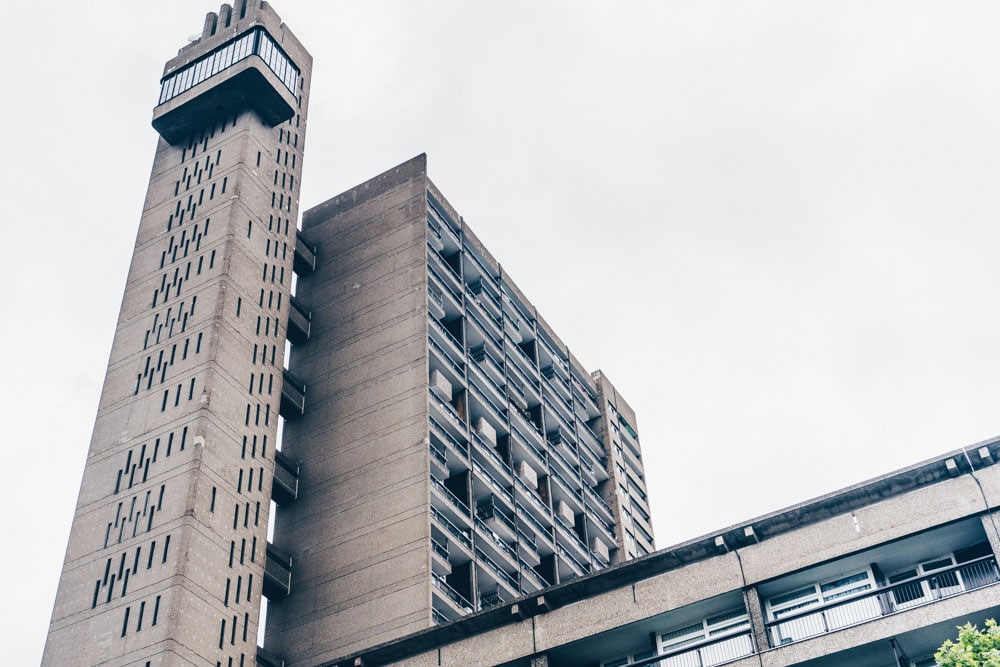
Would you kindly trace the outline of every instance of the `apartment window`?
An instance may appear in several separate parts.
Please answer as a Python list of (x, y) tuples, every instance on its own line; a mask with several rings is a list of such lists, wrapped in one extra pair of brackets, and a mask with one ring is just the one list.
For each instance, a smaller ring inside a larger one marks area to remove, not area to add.
[[(897, 609), (904, 609), (930, 600), (940, 596), (946, 596), (963, 590), (963, 573), (958, 570), (946, 571), (931, 579), (927, 579), (897, 586), (892, 591), (893, 601)], [(952, 553), (941, 557), (920, 563), (913, 567), (888, 576), (888, 583), (892, 585), (952, 568), (956, 564)]]
[(625, 656), (609, 661), (601, 663), (602, 667), (623, 667), (651, 658), (656, 654), (652, 651), (649, 652), (637, 653)]
[(698, 665), (705, 667), (717, 665), (753, 654), (749, 616), (744, 609), (740, 608), (700, 620), (695, 623), (658, 634), (657, 639), (657, 653), (670, 653), (674, 657), (669, 664)]
[[(777, 620), (804, 612), (812, 607), (818, 607), (844, 597), (858, 594), (875, 588), (875, 582), (870, 570), (866, 569), (823, 582), (815, 583), (771, 598), (766, 602), (770, 620)], [(866, 597), (859, 600), (799, 617), (787, 622), (775, 625), (772, 629), (774, 644), (780, 645), (871, 619), (882, 615), (877, 597)]]

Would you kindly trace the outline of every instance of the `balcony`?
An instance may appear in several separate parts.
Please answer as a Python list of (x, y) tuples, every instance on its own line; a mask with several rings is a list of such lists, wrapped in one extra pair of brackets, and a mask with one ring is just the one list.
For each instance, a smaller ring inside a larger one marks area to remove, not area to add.
[(518, 531), (514, 522), (495, 502), (492, 497), (477, 506), (477, 518), (493, 531), (505, 539), (510, 540), (516, 539)]
[[(564, 581), (575, 576), (583, 576), (587, 570), (586, 566), (576, 557), (571, 554), (561, 545), (557, 543), (556, 550), (559, 555), (560, 573), (560, 580)], [(563, 575), (564, 567), (569, 570), (571, 574), (567, 575)]]
[(270, 652), (259, 646), (256, 646), (256, 664), (260, 667), (284, 667), (284, 660), (278, 656)]
[(293, 376), (287, 369), (284, 369), (279, 412), (280, 416), (289, 421), (301, 416), (304, 414), (306, 385)]
[(299, 344), (303, 343), (309, 339), (311, 331), (311, 311), (307, 310), (296, 298), (290, 297), (290, 307), (288, 313), (287, 336), (288, 340), (293, 344)]
[(436, 270), (429, 262), (428, 267), (428, 291), (436, 293), (439, 299), (439, 305), (448, 313), (457, 314), (461, 312), (462, 297), (460, 293), (452, 282), (445, 279), (437, 268)]
[[(480, 416), (484, 411), (497, 434), (502, 434), (506, 429), (507, 420), (505, 408), (500, 406), (505, 403), (505, 395), (503, 389), (480, 373), (477, 372), (470, 377), (470, 395), (474, 400), (470, 402), (470, 411), (473, 417)], [(474, 410), (473, 407), (481, 407), (482, 411)], [(482, 382), (483, 378), (487, 382)]]
[(481, 549), (477, 547), (476, 552), (477, 563), (485, 568), (488, 573), (499, 582), (509, 587), (512, 592), (512, 597), (516, 595), (519, 591), (519, 586), (516, 578), (506, 571)]
[(910, 578), (887, 585), (844, 596), (823, 604), (813, 604), (804, 609), (784, 614), (778, 613), (779, 618), (765, 624), (770, 645), (776, 647), (894, 614), (1000, 582), (1000, 575), (995, 556), (986, 556), (923, 576)]
[(486, 284), (483, 279), (475, 281), (469, 285), (469, 289), (472, 294), (476, 296), (478, 303), (495, 318), (501, 317), (502, 312), (501, 308), (500, 297), (494, 291), (496, 288), (491, 285)]
[(461, 280), (456, 270), (438, 253), (428, 246), (428, 265), (431, 275), (438, 280), (449, 293), (460, 303), (462, 302)]
[(442, 417), (440, 422), (433, 419), (433, 412), (431, 418), (442, 430), (446, 430), (452, 437), (451, 440), (456, 440), (456, 436), (464, 436), (466, 432), (466, 427), (464, 422), (459, 416), (454, 407), (450, 404), (440, 399), (434, 391), (429, 389), (428, 393), (431, 399), (431, 406), (436, 409), (436, 413)]
[(432, 566), (434, 573), (440, 576), (446, 576), (451, 573), (452, 569), (449, 557), (447, 546), (439, 542), (432, 537), (431, 540), (431, 547), (434, 557)]
[(512, 484), (512, 470), (492, 446), (481, 437), (478, 433), (474, 433), (473, 440), (477, 446), (472, 449), (473, 457), (477, 465), (481, 465), (491, 480), (498, 485), (506, 487)]
[(476, 363), (476, 368), (481, 372), (492, 380), (500, 393), (503, 394), (503, 390), (499, 386), (505, 383), (505, 374), (500, 356), (494, 354), (485, 346), (480, 346), (469, 350), (469, 355)]
[(652, 664), (686, 666), (709, 666), (720, 665), (753, 655), (754, 649), (751, 632), (742, 627), (736, 630), (727, 631), (693, 643), (687, 642), (675, 648), (668, 648), (654, 657), (663, 661)]
[(290, 460), (279, 450), (275, 450), (274, 480), (272, 486), (272, 498), (279, 506), (297, 499), (299, 475), (299, 464)]
[(438, 476), (445, 477), (450, 476), (450, 471), (448, 467), (447, 452), (445, 448), (435, 442), (431, 441), (429, 445), (430, 461), (433, 472), (437, 472)]
[[(587, 505), (596, 510), (595, 514), (599, 516), (607, 523), (614, 521), (614, 513), (608, 504), (590, 487), (584, 486)], [(611, 531), (614, 532), (612, 527)]]
[(463, 517), (468, 521), (471, 515), (470, 508), (440, 481), (432, 477), (431, 480), (434, 491), (438, 493), (450, 504), (452, 511), (456, 512), (459, 516)]
[(271, 543), (267, 543), (264, 571), (263, 594), (270, 600), (280, 600), (290, 594), (291, 590), (292, 559), (279, 552)]
[[(506, 488), (477, 460), (473, 460), (473, 470), (481, 481), (485, 483), (489, 491), (497, 495), (513, 505), (514, 499), (510, 490)], [(474, 476), (474, 483), (476, 479)]]
[(519, 528), (516, 529), (517, 541), (517, 552), (522, 561), (522, 569), (526, 566), (534, 567), (539, 565), (541, 561), (536, 542), (534, 538), (524, 531)]
[(515, 549), (509, 544), (484, 521), (477, 517), (475, 523), (477, 530), (476, 545), (484, 550), (491, 558), (508, 559), (512, 563), (516, 563), (518, 559)]
[(481, 317), (482, 311), (478, 311), (474, 308), (467, 309), (467, 337), (470, 348), (479, 346), (485, 344), (491, 346), (491, 353), (498, 355), (503, 346), (498, 328), (488, 322), (489, 318), (485, 318)]
[(442, 594), (451, 603), (456, 606), (459, 613), (471, 613), (475, 611), (472, 604), (463, 596), (447, 583), (445, 579), (437, 575), (432, 575), (432, 581), (434, 588)]
[(552, 552), (553, 530), (551, 525), (547, 526), (540, 522), (522, 503), (516, 503), (517, 517), (524, 525), (529, 527), (535, 534), (531, 541), (537, 550), (538, 546), (537, 537), (543, 537), (549, 544), (542, 546), (547, 546), (547, 552)]
[(296, 242), (294, 250), (293, 269), (299, 276), (304, 276), (308, 275), (314, 271), (316, 267), (317, 247), (306, 239), (303, 235), (301, 231), (297, 231)]
[(462, 363), (465, 357), (463, 347), (459, 340), (439, 321), (428, 317), (430, 335), (429, 340), (432, 347), (441, 355), (443, 359), (455, 372), (460, 377), (464, 377), (464, 368)]
[(531, 564), (522, 559), (519, 562), (519, 567), (522, 593), (531, 593), (549, 586), (551, 584), (535, 571)]
[(470, 550), (472, 549), (472, 542), (468, 530), (461, 529), (441, 512), (432, 506), (430, 509), (431, 516), (435, 520), (456, 540), (465, 547)]

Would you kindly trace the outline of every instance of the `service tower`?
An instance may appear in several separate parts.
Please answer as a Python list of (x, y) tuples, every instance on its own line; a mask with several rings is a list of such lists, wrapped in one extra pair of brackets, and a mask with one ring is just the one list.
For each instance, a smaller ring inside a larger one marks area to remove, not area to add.
[[(312, 58), (268, 4), (259, 0), (238, 0), (207, 16), (201, 35), (166, 63), (152, 123), (159, 138), (44, 653), (43, 664), (200, 665), (253, 666), (267, 550), (268, 515), (276, 466), (276, 436), (283, 395), (283, 364), (294, 264), (309, 263), (302, 250), (296, 253), (296, 222)], [(285, 405), (294, 409), (294, 391), (285, 386)]]

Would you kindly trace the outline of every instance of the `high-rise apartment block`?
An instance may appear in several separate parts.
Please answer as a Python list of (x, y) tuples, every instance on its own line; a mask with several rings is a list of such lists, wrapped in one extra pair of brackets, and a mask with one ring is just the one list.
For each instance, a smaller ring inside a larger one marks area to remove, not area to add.
[(278, 422), (311, 64), (311, 57), (265, 1), (241, 0), (208, 15), (201, 36), (166, 64), (152, 125), (160, 134), (43, 657), (45, 665), (248, 665), (254, 662), (266, 554), (268, 517), (275, 466)]
[(274, 542), (294, 559), (294, 584), (288, 598), (270, 601), (265, 646), (294, 665), (314, 664), (521, 597), (654, 549), (634, 412), (603, 374), (587, 372), (427, 176), (425, 157), (421, 155), (304, 213), (302, 234), (316, 245), (317, 269), (297, 282), (297, 302), (311, 312), (311, 337), (291, 350), (290, 372), (308, 387), (305, 414), (284, 426), (283, 454), (302, 463), (298, 501), (279, 507)]
[[(442, 624), (652, 551), (653, 539), (634, 412), (604, 375), (587, 372), (427, 177), (422, 155), (307, 212), (302, 236), (296, 226), (312, 58), (265, 1), (240, 0), (208, 15), (201, 35), (166, 64), (152, 125), (160, 135), (43, 659), (44, 664), (254, 665), (262, 595), (270, 600), (265, 644), (290, 665), (315, 664)], [(271, 500), (279, 504), (274, 547), (267, 542)], [(290, 370), (284, 369), (288, 343), (293, 344)], [(280, 452), (279, 415), (287, 420)]]

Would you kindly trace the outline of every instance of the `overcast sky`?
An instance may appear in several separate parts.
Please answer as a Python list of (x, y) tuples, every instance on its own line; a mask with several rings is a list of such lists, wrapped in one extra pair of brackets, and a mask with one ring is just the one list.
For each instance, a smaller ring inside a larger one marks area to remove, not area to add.
[[(419, 153), (428, 152), (430, 175), (587, 368), (604, 370), (637, 410), (658, 545), (664, 547), (999, 434), (1000, 318), (996, 295), (1000, 274), (1000, 128), (1000, 5), (993, 2), (695, 2), (279, 0), (274, 6), (315, 57), (302, 193), (303, 210)], [(3, 347), (7, 351), (1, 401), (8, 436), (0, 489), (8, 520), (1, 558), (6, 584), (0, 663), (39, 662), (156, 141), (149, 123), (163, 65), (217, 6), (201, 0), (61, 2), (6, 7), (4, 140)]]

